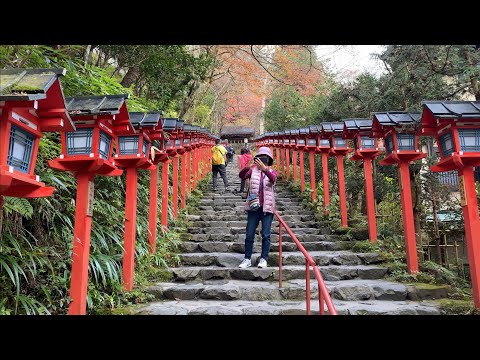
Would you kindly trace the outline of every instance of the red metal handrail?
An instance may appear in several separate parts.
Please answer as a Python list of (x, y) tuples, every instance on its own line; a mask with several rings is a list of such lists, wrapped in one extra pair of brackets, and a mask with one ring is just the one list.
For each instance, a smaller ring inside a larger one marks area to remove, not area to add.
[(306, 259), (306, 303), (307, 315), (310, 315), (310, 266), (313, 267), (315, 277), (316, 277), (318, 285), (319, 299), (319, 311), (320, 315), (324, 315), (324, 307), (323, 303), (325, 302), (331, 315), (338, 315), (335, 307), (325, 284), (322, 276), (314, 260), (306, 250), (283, 219), (275, 209), (274, 213), (279, 222), (279, 287), (282, 288), (282, 226), (284, 227)]

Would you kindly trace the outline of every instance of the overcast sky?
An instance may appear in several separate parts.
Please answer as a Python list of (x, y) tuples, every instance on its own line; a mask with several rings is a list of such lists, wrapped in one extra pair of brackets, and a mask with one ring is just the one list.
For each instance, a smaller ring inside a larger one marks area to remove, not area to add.
[(354, 80), (356, 76), (365, 71), (367, 71), (376, 75), (381, 75), (385, 70), (381, 62), (377, 60), (372, 59), (370, 55), (372, 53), (380, 53), (385, 47), (381, 45), (346, 45), (342, 46), (328, 45), (317, 45), (316, 52), (320, 60), (326, 64), (328, 69), (336, 74), (338, 80), (345, 81)]

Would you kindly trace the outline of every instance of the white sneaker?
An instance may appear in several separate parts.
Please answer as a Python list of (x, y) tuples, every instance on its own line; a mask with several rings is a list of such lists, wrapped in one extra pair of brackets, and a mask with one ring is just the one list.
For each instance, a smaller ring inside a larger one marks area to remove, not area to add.
[(260, 268), (266, 268), (267, 266), (267, 261), (265, 259), (261, 258), (259, 262), (257, 267)]
[(246, 268), (251, 267), (251, 260), (249, 259), (244, 258), (243, 260), (238, 267), (241, 268)]

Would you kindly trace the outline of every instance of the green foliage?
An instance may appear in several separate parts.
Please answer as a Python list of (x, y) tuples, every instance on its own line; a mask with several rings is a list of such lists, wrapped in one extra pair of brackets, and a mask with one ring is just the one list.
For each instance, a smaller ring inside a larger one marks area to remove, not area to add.
[(381, 249), (378, 243), (372, 243), (368, 240), (364, 240), (366, 241), (356, 241), (352, 248), (352, 251), (355, 252), (360, 253), (377, 252)]

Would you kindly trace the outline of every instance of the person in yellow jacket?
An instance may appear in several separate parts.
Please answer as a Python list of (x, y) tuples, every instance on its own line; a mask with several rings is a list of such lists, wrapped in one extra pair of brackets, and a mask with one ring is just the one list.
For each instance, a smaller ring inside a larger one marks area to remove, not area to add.
[(216, 139), (216, 145), (211, 149), (212, 153), (212, 171), (213, 191), (216, 191), (217, 187), (217, 174), (219, 173), (223, 180), (225, 188), (225, 191), (227, 191), (228, 183), (226, 172), (226, 168), (225, 163), (227, 151), (224, 146), (220, 144), (220, 139)]

